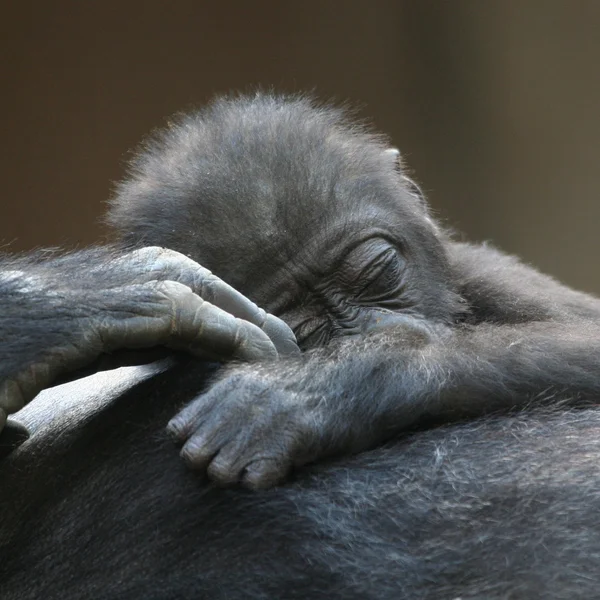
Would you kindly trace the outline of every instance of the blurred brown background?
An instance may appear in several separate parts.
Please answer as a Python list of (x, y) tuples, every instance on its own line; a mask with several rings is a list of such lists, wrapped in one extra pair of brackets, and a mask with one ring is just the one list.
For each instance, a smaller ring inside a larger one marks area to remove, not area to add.
[(600, 147), (600, 2), (593, 0), (434, 0), (284, 2), (280, 1), (211, 3), (192, 0), (130, 2), (59, 0), (51, 2), (3, 2), (0, 44), (2, 49), (0, 109), (2, 132), (0, 242), (9, 251), (52, 245), (84, 245), (106, 238), (100, 219), (113, 182), (122, 177), (127, 151), (171, 113), (203, 103), (214, 94), (260, 84), (291, 91), (314, 89), (320, 97), (350, 100), (400, 147), (439, 216), (470, 238), (489, 240), (577, 287), (600, 293), (598, 222), (600, 218), (600, 171), (596, 157)]

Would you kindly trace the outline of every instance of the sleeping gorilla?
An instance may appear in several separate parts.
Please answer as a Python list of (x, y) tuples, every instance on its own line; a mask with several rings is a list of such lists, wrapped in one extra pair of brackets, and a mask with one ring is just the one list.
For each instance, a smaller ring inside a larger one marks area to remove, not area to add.
[[(262, 96), (219, 101), (196, 115), (186, 117), (148, 143), (116, 197), (110, 219), (123, 233), (124, 248), (117, 259), (101, 250), (84, 259), (81, 277), (72, 271), (78, 255), (6, 267), (0, 286), (16, 328), (1, 320), (2, 348), (4, 390), (0, 406), (9, 413), (57, 374), (84, 366), (106, 351), (163, 344), (208, 358), (260, 358), (259, 364), (226, 366), (200, 397), (215, 364), (182, 357), (144, 369), (98, 375), (45, 392), (17, 416), (35, 433), (2, 463), (0, 578), (3, 598), (447, 598), (594, 598), (599, 585), (600, 529), (593, 515), (600, 506), (600, 412), (592, 405), (600, 393), (599, 301), (568, 289), (490, 248), (454, 243), (433, 222), (417, 189), (406, 179), (382, 141), (347, 123), (337, 110), (314, 107), (308, 100)], [(179, 254), (154, 249), (131, 252), (131, 246), (163, 245), (193, 258), (291, 326), (305, 352), (297, 356), (286, 328), (218, 282), (218, 294), (203, 283), (210, 275)], [(180, 468), (163, 424), (183, 405), (168, 427), (182, 442), (185, 461), (218, 483), (268, 488), (296, 468), (292, 482), (261, 493), (199, 484), (196, 473)], [(48, 315), (43, 301), (63, 308), (47, 328), (41, 320), (30, 338), (25, 314)], [(264, 329), (264, 333), (203, 303), (199, 295)], [(492, 413), (482, 419), (434, 428), (426, 425)], [(67, 274), (67, 293), (52, 288)], [(396, 434), (416, 425), (422, 428), (400, 438)], [(498, 412), (528, 406), (528, 412)], [(389, 439), (388, 445), (358, 454)]]
[[(272, 98), (217, 102), (202, 114), (189, 116), (150, 143), (135, 164), (132, 177), (119, 188), (110, 219), (133, 244), (157, 244), (180, 251), (212, 269), (235, 288), (292, 326), (301, 348), (325, 348), (287, 361), (236, 368), (171, 422), (170, 429), (182, 440), (188, 440), (182, 452), (189, 463), (223, 484), (244, 481), (252, 486), (270, 485), (287, 473), (291, 464), (303, 464), (328, 455), (358, 452), (386, 440), (422, 419), (470, 416), (549, 398), (597, 398), (599, 393), (600, 302), (565, 288), (493, 250), (450, 242), (431, 220), (422, 197), (397, 168), (397, 155), (379, 140), (355, 127), (350, 131), (337, 110), (317, 110), (304, 100), (282, 103)], [(364, 337), (358, 333), (381, 331), (381, 335)], [(355, 341), (331, 343), (354, 335)]]

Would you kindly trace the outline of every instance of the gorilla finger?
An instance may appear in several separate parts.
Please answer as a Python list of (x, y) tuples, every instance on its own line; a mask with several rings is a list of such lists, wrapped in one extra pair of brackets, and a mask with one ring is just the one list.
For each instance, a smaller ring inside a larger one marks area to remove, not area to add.
[(218, 436), (208, 438), (201, 434), (190, 437), (184, 445), (180, 452), (180, 456), (188, 468), (195, 471), (205, 471), (217, 455), (225, 440), (229, 440), (225, 436), (222, 441)]
[(294, 355), (300, 352), (293, 332), (283, 321), (274, 316), (267, 313), (233, 287), (223, 281), (206, 269), (198, 266), (199, 274), (198, 283), (192, 286), (192, 290), (205, 300), (238, 318), (256, 325), (267, 334), (280, 355)]
[(224, 486), (229, 486), (237, 483), (240, 481), (244, 468), (244, 464), (240, 460), (240, 451), (239, 444), (229, 444), (224, 447), (214, 456), (207, 469), (207, 474), (210, 479), (219, 485)]
[(283, 321), (274, 316), (267, 313), (235, 289), (209, 272), (209, 276), (203, 280), (197, 293), (204, 299), (238, 318), (245, 320), (257, 326), (267, 334), (275, 346), (280, 355), (294, 355), (300, 352), (293, 332)]
[(246, 466), (242, 475), (241, 482), (244, 487), (253, 490), (267, 489), (275, 486), (285, 480), (292, 467), (291, 461), (281, 458), (263, 458), (253, 461)]
[(271, 339), (276, 348), (281, 355), (292, 355), (300, 352), (294, 335), (290, 328), (282, 321), (266, 312), (234, 288), (191, 259), (175, 251), (157, 247), (148, 247), (136, 251), (139, 257), (151, 263), (152, 267), (149, 272), (154, 275), (158, 272), (162, 274), (164, 279), (176, 281), (187, 285), (199, 296), (203, 299), (238, 318), (249, 322), (257, 326), (265, 332)]
[[(147, 283), (110, 290), (113, 296), (107, 306), (118, 316), (103, 319), (98, 327), (101, 341), (101, 351), (108, 352), (125, 348), (136, 349), (164, 345), (177, 350), (184, 350), (209, 360), (226, 360), (234, 358), (247, 361), (277, 358), (277, 351), (268, 336), (256, 326), (237, 318), (197, 296), (189, 287), (175, 281), (153, 281)], [(83, 364), (88, 364), (100, 354), (97, 350)], [(85, 349), (86, 344), (81, 344), (79, 349)]]
[(167, 428), (168, 433), (178, 441), (183, 442), (189, 438), (193, 432), (197, 430), (200, 425), (214, 407), (214, 395), (209, 393), (199, 397), (186, 406), (169, 421)]
[(271, 314), (266, 313), (266, 318), (261, 328), (269, 337), (273, 342), (280, 356), (295, 356), (301, 353), (294, 334), (285, 322)]
[[(229, 313), (194, 294), (189, 288), (185, 288), (189, 293), (178, 294), (178, 304), (174, 311), (175, 322), (173, 328), (175, 339), (169, 345), (178, 349), (187, 349), (200, 355), (215, 359), (226, 359), (235, 358), (247, 361), (277, 358), (278, 354), (274, 344), (260, 328), (247, 321), (235, 317)], [(162, 287), (175, 285), (174, 282), (163, 282)]]
[(180, 454), (185, 463), (191, 468), (195, 470), (201, 470), (206, 469), (219, 450), (231, 442), (234, 438), (238, 429), (227, 416), (221, 414), (205, 422), (188, 438), (183, 447)]

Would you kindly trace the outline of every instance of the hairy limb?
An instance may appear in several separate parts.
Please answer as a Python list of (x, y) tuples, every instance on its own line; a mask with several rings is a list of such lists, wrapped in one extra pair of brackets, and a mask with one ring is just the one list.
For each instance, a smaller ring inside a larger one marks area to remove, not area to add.
[(581, 319), (600, 319), (600, 300), (593, 296), (569, 288), (550, 277), (523, 263), (516, 257), (508, 255), (490, 246), (464, 243), (450, 243), (446, 246), (458, 293), (468, 302), (474, 323), (489, 322), (493, 323), (520, 324), (536, 321), (551, 321), (575, 324)]
[(169, 429), (183, 443), (182, 456), (194, 468), (207, 471), (210, 477), (223, 484), (242, 482), (250, 487), (268, 487), (283, 478), (292, 466), (306, 463), (322, 457), (360, 451), (387, 440), (423, 419), (460, 419), (546, 400), (594, 400), (600, 397), (600, 327), (594, 324), (575, 332), (567, 325), (556, 323), (533, 323), (519, 326), (485, 324), (445, 330), (428, 342), (408, 328), (399, 328), (361, 340), (349, 340), (298, 358), (280, 362), (275, 369), (268, 364), (234, 370), (208, 392), (189, 405), (170, 422)]
[(471, 314), (464, 325), (423, 329), (416, 318), (363, 339), (347, 340), (278, 365), (236, 370), (182, 411), (170, 424), (170, 430), (183, 443), (182, 456), (192, 467), (208, 471), (209, 476), (222, 483), (243, 482), (251, 487), (266, 487), (280, 480), (292, 467), (321, 457), (363, 450), (386, 440), (423, 419), (460, 419), (526, 405), (535, 401), (595, 400), (600, 397), (600, 324), (600, 301), (569, 289), (508, 256), (487, 247), (456, 244), (448, 249), (460, 292), (470, 304)]
[(271, 359), (297, 351), (293, 335), (283, 322), (267, 314), (235, 290), (190, 259), (176, 252), (156, 247), (151, 247), (120, 254), (108, 248), (98, 248), (60, 256), (42, 255), (36, 258), (5, 258), (0, 264), (0, 295), (3, 305), (0, 324), (0, 430), (8, 415), (16, 411), (65, 373), (76, 372), (105, 354), (111, 354), (123, 349), (142, 349), (160, 346), (186, 351), (210, 360), (238, 359), (243, 360)]

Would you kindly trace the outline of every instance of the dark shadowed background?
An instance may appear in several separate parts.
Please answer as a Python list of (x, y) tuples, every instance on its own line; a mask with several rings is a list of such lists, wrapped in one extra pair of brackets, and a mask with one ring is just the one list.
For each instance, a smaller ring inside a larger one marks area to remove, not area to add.
[(128, 150), (173, 112), (201, 104), (217, 93), (263, 85), (291, 91), (314, 89), (320, 97), (351, 101), (381, 130), (389, 133), (425, 190), (438, 215), (471, 239), (489, 240), (579, 288), (600, 292), (598, 223), (600, 219), (600, 171), (597, 156), (600, 146), (600, 2), (557, 0), (423, 0), (288, 2), (204, 2), (197, 0), (147, 0), (143, 2), (56, 0), (49, 2), (4, 2), (0, 30), (2, 92), (0, 99), (2, 133), (0, 241), (8, 251), (51, 245), (84, 245), (106, 239), (100, 220), (112, 183), (122, 177)]

